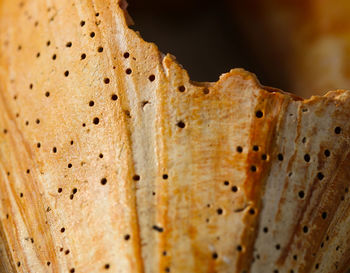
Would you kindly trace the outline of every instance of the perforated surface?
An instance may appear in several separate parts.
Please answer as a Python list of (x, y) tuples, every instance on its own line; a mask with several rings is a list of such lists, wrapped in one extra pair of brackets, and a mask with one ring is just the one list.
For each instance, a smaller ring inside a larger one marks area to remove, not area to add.
[(111, 0), (85, 1), (0, 1), (0, 8), (0, 174), (0, 246), (2, 271), (10, 272), (238, 272), (343, 272), (349, 263), (348, 222), (347, 216), (349, 173), (347, 162), (349, 150), (349, 92), (336, 90), (323, 97), (315, 97), (304, 101), (287, 94), (260, 86), (252, 74), (238, 69), (225, 74), (215, 83), (193, 83), (171, 55), (163, 56), (154, 45), (145, 42), (126, 25), (124, 12), (125, 4)]

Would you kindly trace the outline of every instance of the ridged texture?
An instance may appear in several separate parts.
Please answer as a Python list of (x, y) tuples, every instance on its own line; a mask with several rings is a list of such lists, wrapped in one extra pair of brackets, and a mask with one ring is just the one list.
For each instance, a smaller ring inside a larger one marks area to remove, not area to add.
[(305, 101), (275, 89), (262, 87), (251, 73), (236, 69), (221, 76), (217, 83), (193, 83), (171, 55), (163, 56), (154, 45), (144, 42), (126, 23), (125, 3), (104, 0), (88, 1), (18, 1), (2, 0), (0, 4), (0, 149), (0, 272), (146, 272), (294, 272), (345, 272), (349, 264), (349, 237), (348, 192), (350, 172), (348, 167), (350, 98), (348, 91), (334, 91), (323, 97), (314, 97)]

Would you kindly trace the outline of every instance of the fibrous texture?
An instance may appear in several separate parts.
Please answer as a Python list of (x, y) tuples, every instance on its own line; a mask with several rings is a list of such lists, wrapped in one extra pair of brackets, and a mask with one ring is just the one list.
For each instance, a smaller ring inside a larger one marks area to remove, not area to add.
[(155, 45), (145, 42), (127, 26), (125, 4), (114, 0), (76, 1), (28, 1), (2, 0), (0, 4), (0, 264), (1, 272), (151, 272), (344, 272), (350, 264), (349, 169), (349, 134), (350, 96), (347, 91), (333, 91), (324, 96), (303, 100), (278, 90), (261, 86), (252, 74), (238, 68), (222, 75), (217, 83), (193, 83), (171, 55), (162, 56)]

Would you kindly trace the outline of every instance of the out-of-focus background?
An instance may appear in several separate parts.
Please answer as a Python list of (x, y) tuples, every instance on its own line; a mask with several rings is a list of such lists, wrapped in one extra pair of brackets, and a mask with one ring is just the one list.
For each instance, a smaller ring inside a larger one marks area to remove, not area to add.
[(139, 31), (145, 40), (155, 42), (163, 53), (172, 53), (189, 73), (192, 80), (197, 81), (216, 81), (221, 74), (227, 72), (232, 68), (242, 67), (256, 74), (262, 84), (272, 86), (307, 97), (313, 94), (324, 94), (327, 90), (338, 89), (350, 89), (350, 1), (346, 0), (247, 0), (243, 1), (229, 0), (219, 0), (215, 1), (203, 0), (128, 0), (128, 10), (135, 23), (132, 28)]
[(277, 78), (269, 77), (268, 71), (264, 71), (264, 67), (258, 65), (256, 58), (246, 44), (244, 36), (233, 18), (233, 13), (230, 7), (226, 1), (192, 0), (168, 0), (164, 1), (154, 0), (145, 1), (141, 0), (128, 0), (129, 5), (128, 10), (135, 24), (132, 28), (139, 31), (145, 40), (155, 42), (163, 53), (170, 53), (176, 56), (178, 61), (187, 69), (192, 80), (199, 81), (216, 81), (221, 73), (228, 72), (231, 68), (238, 67), (243, 67), (256, 73), (263, 82), (274, 85), (280, 85), (283, 83)]

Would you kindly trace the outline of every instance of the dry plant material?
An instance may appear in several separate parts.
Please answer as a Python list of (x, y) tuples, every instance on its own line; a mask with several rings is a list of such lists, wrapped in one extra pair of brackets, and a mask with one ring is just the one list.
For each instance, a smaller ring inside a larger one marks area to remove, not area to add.
[(349, 153), (350, 97), (347, 91), (331, 91), (325, 96), (303, 100), (275, 89), (262, 87), (253, 75), (241, 69), (235, 69), (224, 75), (215, 83), (193, 83), (171, 55), (162, 55), (154, 44), (147, 43), (128, 27), (125, 5), (114, 0), (81, 1), (3, 0), (0, 4), (0, 203), (0, 272), (9, 272), (196, 272), (344, 272), (349, 264), (350, 217), (348, 189), (350, 182)]

